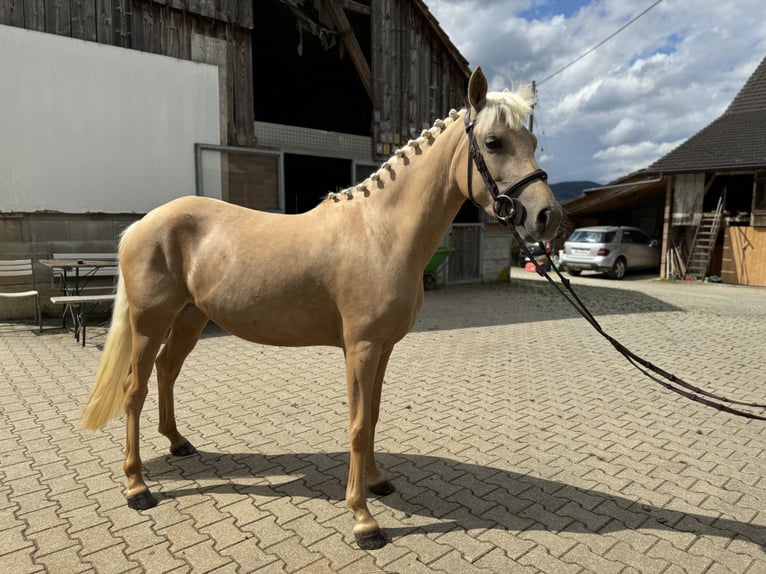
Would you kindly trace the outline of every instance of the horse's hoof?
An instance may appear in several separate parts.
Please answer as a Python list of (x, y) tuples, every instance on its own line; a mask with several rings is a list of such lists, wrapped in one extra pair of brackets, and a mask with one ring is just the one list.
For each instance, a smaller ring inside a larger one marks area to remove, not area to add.
[(127, 497), (127, 503), (129, 508), (136, 510), (146, 510), (156, 506), (157, 502), (149, 490), (147, 490), (134, 495), (132, 495)]
[(377, 495), (384, 496), (394, 493), (396, 490), (393, 484), (388, 480), (384, 480), (384, 481), (374, 485), (370, 485), (369, 488), (371, 492)]
[(378, 529), (372, 532), (364, 534), (355, 534), (355, 539), (360, 549), (365, 550), (375, 550), (384, 547), (388, 541), (383, 533), (380, 529)]
[(187, 441), (177, 447), (170, 449), (171, 454), (175, 456), (188, 456), (193, 455), (198, 453), (197, 449), (189, 442)]

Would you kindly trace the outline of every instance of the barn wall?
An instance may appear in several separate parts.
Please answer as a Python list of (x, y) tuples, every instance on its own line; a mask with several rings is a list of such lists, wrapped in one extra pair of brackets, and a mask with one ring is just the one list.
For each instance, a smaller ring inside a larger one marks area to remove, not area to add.
[(218, 68), (211, 66), (0, 25), (0, 75), (3, 79), (0, 105), (0, 212), (58, 211), (72, 213), (142, 213), (174, 197), (195, 193), (194, 142), (219, 144)]
[(466, 99), (468, 70), (464, 62), (459, 63), (446, 52), (442, 40), (429, 24), (428, 19), (417, 3), (409, 0), (374, 0), (371, 6), (373, 48), (372, 52), (373, 92), (373, 136), (375, 143), (375, 153), (380, 159), (389, 156), (395, 148), (418, 136), (423, 129), (431, 127), (436, 119), (447, 117), (449, 109), (462, 107)]
[(755, 286), (766, 286), (766, 266), (764, 262), (766, 258), (766, 228), (742, 226), (725, 226), (724, 245), (721, 266), (721, 278), (724, 283)]

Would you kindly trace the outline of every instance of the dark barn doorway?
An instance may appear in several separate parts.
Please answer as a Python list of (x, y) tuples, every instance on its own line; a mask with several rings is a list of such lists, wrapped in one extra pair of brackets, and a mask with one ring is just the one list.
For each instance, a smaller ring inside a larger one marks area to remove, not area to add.
[(292, 154), (284, 154), (284, 179), (285, 213), (302, 213), (315, 207), (330, 191), (337, 191), (351, 187), (351, 160), (343, 159)]
[[(253, 3), (254, 23), (252, 34), (254, 77), (254, 112), (255, 120), (365, 136), (371, 135), (372, 104), (348, 52), (343, 49), (342, 40), (334, 30), (328, 14), (315, 10), (314, 2), (296, 3), (292, 5), (276, 0), (258, 0)], [(367, 61), (371, 61), (370, 15), (348, 10), (347, 16)], [(360, 1), (368, 6), (370, 2)]]

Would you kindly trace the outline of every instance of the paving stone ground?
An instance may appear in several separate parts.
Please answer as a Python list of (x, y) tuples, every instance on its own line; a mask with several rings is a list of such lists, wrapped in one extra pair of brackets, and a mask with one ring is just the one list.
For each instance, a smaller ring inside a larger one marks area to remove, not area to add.
[[(698, 404), (663, 389), (632, 367), (538, 276), (514, 269), (510, 285), (453, 286), (428, 292), (416, 329), (397, 346), (389, 365), (377, 438), (378, 458), (398, 489), (393, 495), (372, 498), (369, 506), (391, 541), (381, 551), (359, 551), (352, 542), (352, 519), (343, 502), (348, 460), (343, 354), (336, 348), (285, 349), (250, 344), (211, 328), (188, 359), (177, 385), (178, 426), (202, 453), (196, 457), (172, 458), (157, 428), (156, 385), (152, 384), (142, 419), (142, 451), (147, 479), (160, 505), (142, 513), (127, 508), (123, 494), (123, 420), (92, 433), (76, 426), (104, 343), (104, 327), (91, 327), (85, 349), (51, 321), (41, 335), (30, 325), (0, 322), (0, 573), (181, 573), (185, 572), (430, 573), (766, 573), (766, 422), (735, 417)], [(632, 350), (702, 388), (747, 401), (766, 402), (766, 289), (664, 282), (633, 276), (621, 282), (582, 276), (573, 283), (605, 329)]]

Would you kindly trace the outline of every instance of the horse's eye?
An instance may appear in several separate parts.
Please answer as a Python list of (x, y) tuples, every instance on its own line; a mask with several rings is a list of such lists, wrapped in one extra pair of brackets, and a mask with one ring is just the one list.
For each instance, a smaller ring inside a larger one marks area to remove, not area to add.
[(495, 136), (490, 135), (485, 138), (485, 144), (488, 150), (494, 151), (499, 150), (502, 146), (502, 141)]

